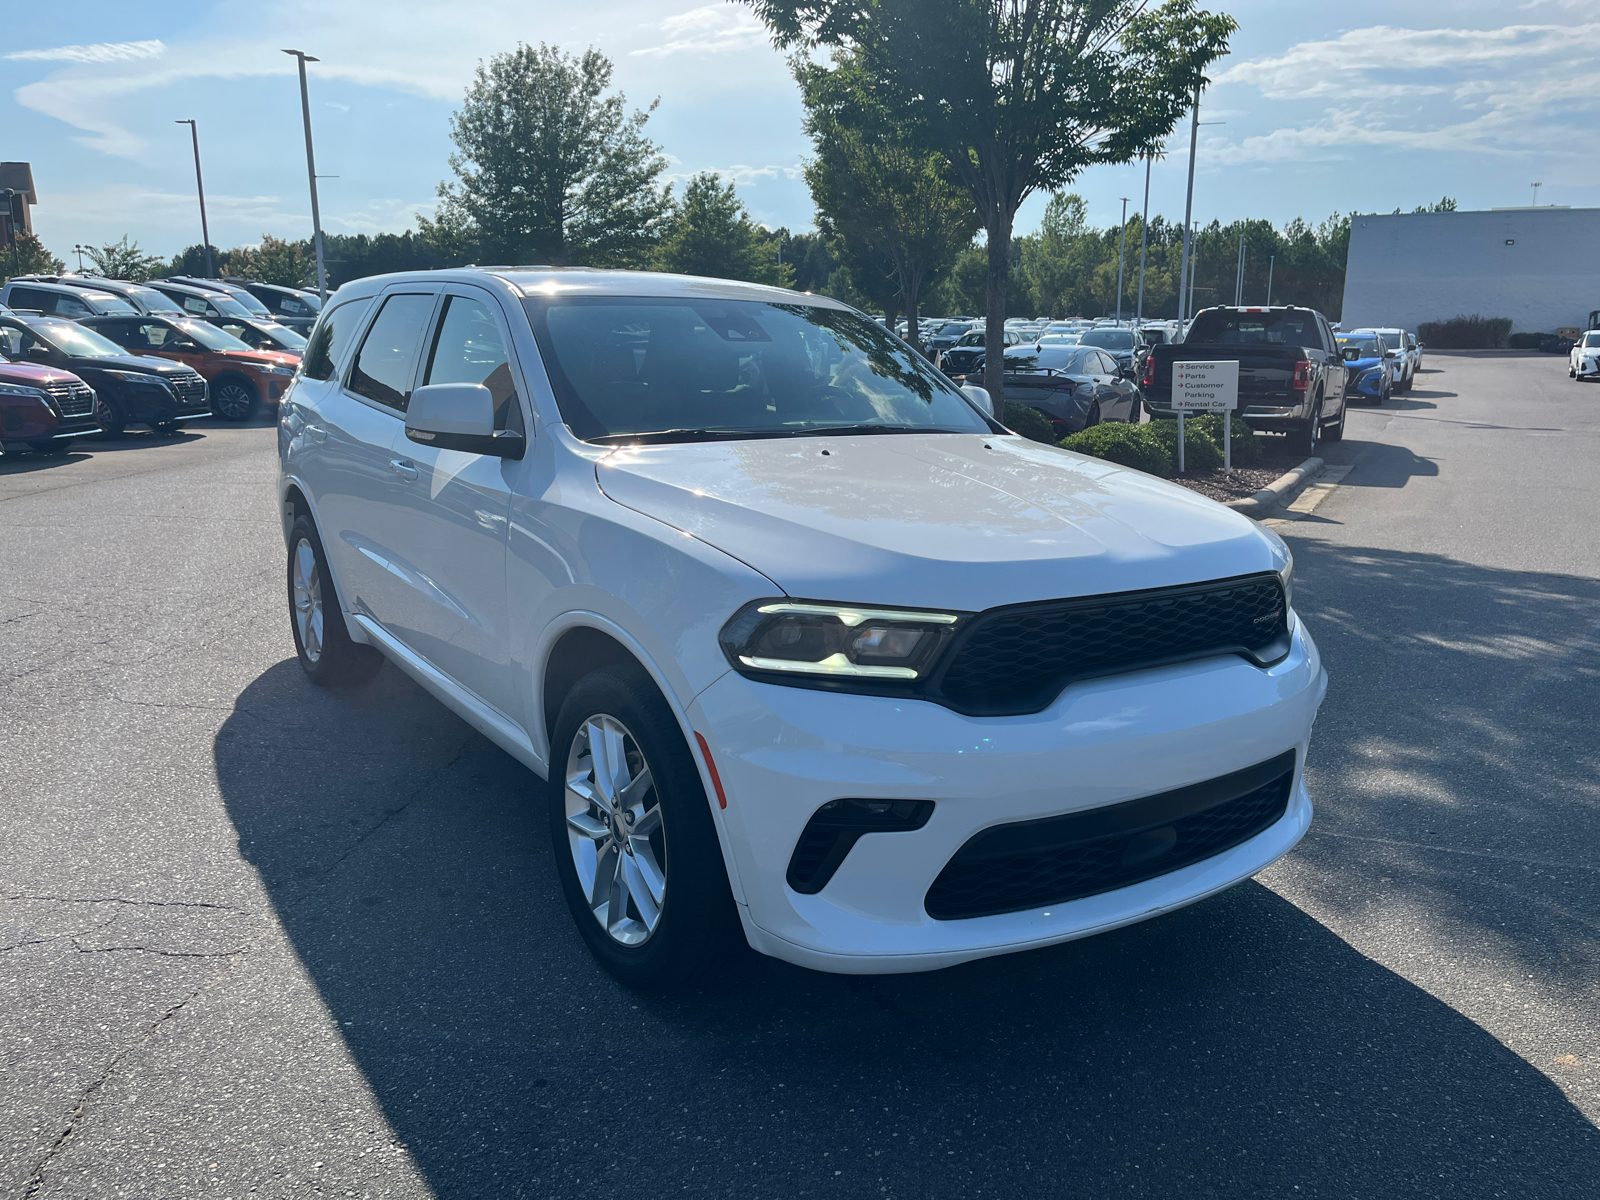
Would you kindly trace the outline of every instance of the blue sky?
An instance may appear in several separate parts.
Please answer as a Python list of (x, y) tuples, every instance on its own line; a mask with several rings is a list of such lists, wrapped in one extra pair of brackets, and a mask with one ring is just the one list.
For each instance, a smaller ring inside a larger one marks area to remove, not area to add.
[[(163, 255), (199, 240), (188, 134), (174, 119), (199, 119), (213, 242), (223, 246), (257, 242), (263, 232), (304, 237), (310, 227), (298, 90), (288, 46), (321, 56), (310, 79), (319, 173), (324, 226), (331, 232), (400, 231), (429, 206), (448, 167), (448, 121), (478, 60), (526, 41), (598, 47), (616, 61), (615, 83), (637, 106), (661, 98), (648, 129), (671, 157), (676, 177), (711, 168), (734, 178), (757, 220), (803, 230), (813, 213), (798, 167), (807, 152), (795, 90), (782, 61), (743, 6), (690, 0), (454, 1), (297, 0), (149, 5), (77, 0), (73, 3), (9, 5), (0, 50), (1, 159), (32, 161), (41, 199), (35, 227), (55, 252), (128, 235)], [(1449, 193), (1466, 209), (1528, 204), (1540, 180), (1539, 202), (1600, 207), (1600, 172), (1592, 132), (1600, 107), (1600, 1), (1512, 0), (1488, 2), (1209, 0), (1242, 25), (1203, 102), (1198, 176), (1196, 217), (1322, 218), (1331, 212), (1406, 210)], [(1142, 203), (1142, 168), (1090, 170), (1071, 186), (1087, 197), (1095, 223), (1114, 224), (1124, 195)], [(1187, 128), (1153, 173), (1151, 211), (1182, 217)], [(1018, 232), (1036, 227), (1044, 198), (1035, 197), (1019, 217)]]

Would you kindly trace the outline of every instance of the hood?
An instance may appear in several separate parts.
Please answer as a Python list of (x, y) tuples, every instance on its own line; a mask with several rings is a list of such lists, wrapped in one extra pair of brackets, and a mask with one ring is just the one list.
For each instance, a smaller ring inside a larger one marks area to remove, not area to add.
[(1381, 365), (1385, 360), (1375, 357), (1366, 357), (1355, 360), (1346, 360), (1345, 365), (1347, 370), (1364, 371)]
[(79, 381), (74, 374), (62, 369), (26, 363), (12, 363), (0, 358), (0, 381), (25, 386), (43, 386), (51, 383)]
[(192, 369), (183, 363), (153, 356), (128, 354), (103, 357), (74, 359), (71, 370), (80, 374), (86, 370), (101, 369), (163, 375), (175, 375), (189, 373)]
[(296, 367), (300, 361), (300, 356), (286, 352), (258, 350), (244, 351), (227, 350), (220, 353), (229, 360), (256, 365)]
[(789, 595), (814, 600), (979, 610), (995, 605), (1177, 585), (1279, 568), (1282, 552), (1252, 521), (1193, 492), (1126, 468), (1012, 436), (950, 435), (843, 436), (622, 448), (597, 463), (598, 484), (609, 498), (717, 547), (767, 576)]

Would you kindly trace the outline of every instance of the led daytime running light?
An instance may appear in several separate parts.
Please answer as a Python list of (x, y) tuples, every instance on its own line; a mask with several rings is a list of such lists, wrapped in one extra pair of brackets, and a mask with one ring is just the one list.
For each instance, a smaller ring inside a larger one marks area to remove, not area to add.
[(764, 615), (800, 615), (832, 617), (849, 627), (854, 627), (870, 620), (879, 620), (923, 624), (955, 624), (960, 618), (949, 614), (891, 610), (838, 608), (832, 606), (791, 603), (763, 605), (757, 610)]
[(918, 672), (913, 668), (854, 664), (842, 653), (837, 652), (820, 661), (812, 662), (740, 655), (740, 662), (753, 669), (780, 671), (844, 677), (910, 680), (918, 678)]

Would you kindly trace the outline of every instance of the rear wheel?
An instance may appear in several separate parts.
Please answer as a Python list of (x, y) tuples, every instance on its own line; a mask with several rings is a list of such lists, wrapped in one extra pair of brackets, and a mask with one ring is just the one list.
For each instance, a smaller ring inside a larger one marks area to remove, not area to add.
[(319, 536), (310, 518), (303, 514), (296, 518), (290, 534), (287, 570), (287, 584), (292, 633), (300, 664), (311, 682), (324, 688), (360, 683), (374, 675), (384, 662), (381, 653), (371, 646), (356, 643), (350, 638), (331, 578)]
[(217, 381), (211, 389), (211, 410), (214, 416), (224, 420), (237, 422), (247, 420), (256, 404), (258, 398), (254, 387), (246, 381), (236, 376), (229, 376)]
[(736, 945), (739, 926), (708, 800), (691, 753), (674, 716), (649, 678), (637, 667), (613, 666), (585, 675), (568, 693), (555, 724), (549, 810), (552, 844), (565, 897), (578, 930), (594, 957), (623, 984), (644, 988), (668, 988), (703, 977)]
[(1315, 453), (1320, 435), (1321, 404), (1319, 400), (1309, 420), (1290, 428), (1287, 433), (1287, 449), (1291, 454), (1309, 457)]

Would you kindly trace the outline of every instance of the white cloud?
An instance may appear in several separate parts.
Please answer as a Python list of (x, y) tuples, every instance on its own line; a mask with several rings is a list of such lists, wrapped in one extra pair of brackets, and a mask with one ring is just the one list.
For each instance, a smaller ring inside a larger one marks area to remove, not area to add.
[(54, 61), (74, 63), (96, 64), (158, 58), (165, 52), (166, 47), (159, 39), (129, 42), (71, 45), (53, 48), (18, 51), (5, 54), (3, 58), (16, 61)]
[(1218, 76), (1217, 85), (1247, 85), (1273, 102), (1335, 101), (1306, 122), (1239, 139), (1208, 137), (1207, 160), (1218, 165), (1348, 159), (1372, 147), (1422, 152), (1458, 152), (1498, 158), (1572, 153), (1577, 130), (1590, 124), (1600, 91), (1589, 47), (1600, 35), (1600, 24), (1516, 25), (1493, 29), (1398, 29), (1379, 25), (1348, 31), (1336, 39), (1296, 44), (1280, 55), (1241, 62)]
[(702, 6), (663, 20), (656, 26), (668, 39), (660, 44), (629, 51), (631, 57), (663, 57), (686, 53), (731, 53), (768, 45), (768, 32), (749, 9), (722, 3)]
[(701, 173), (710, 173), (744, 187), (764, 180), (775, 180), (781, 177), (788, 180), (800, 178), (803, 174), (803, 167), (797, 164), (755, 166), (741, 164), (720, 168), (702, 168), (692, 171), (682, 171), (663, 174), (662, 179), (666, 182), (684, 182)]

